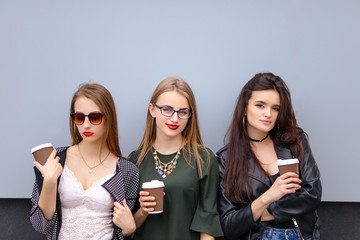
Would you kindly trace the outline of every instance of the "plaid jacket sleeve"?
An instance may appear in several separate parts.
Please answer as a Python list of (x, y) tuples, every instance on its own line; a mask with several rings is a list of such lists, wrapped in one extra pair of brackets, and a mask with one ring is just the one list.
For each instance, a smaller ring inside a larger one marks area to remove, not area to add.
[(58, 215), (56, 211), (53, 217), (53, 218), (49, 220), (45, 218), (45, 217), (42, 211), (39, 207), (38, 203), (40, 194), (37, 181), (36, 179), (33, 188), (31, 200), (32, 206), (30, 216), (30, 221), (33, 226), (35, 230), (43, 234), (47, 235), (47, 239), (56, 239), (56, 232), (58, 221)]

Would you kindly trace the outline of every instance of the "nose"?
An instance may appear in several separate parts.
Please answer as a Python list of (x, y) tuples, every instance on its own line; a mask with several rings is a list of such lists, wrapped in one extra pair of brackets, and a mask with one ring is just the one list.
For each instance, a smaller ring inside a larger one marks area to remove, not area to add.
[(87, 128), (90, 127), (91, 124), (88, 116), (86, 116), (84, 120), (83, 127)]
[(179, 120), (178, 116), (178, 112), (174, 112), (170, 119), (172, 120), (170, 121), (177, 122)]
[(271, 117), (271, 110), (273, 110), (269, 107), (270, 108), (265, 108), (265, 109), (264, 112), (265, 110), (264, 115), (266, 117)]

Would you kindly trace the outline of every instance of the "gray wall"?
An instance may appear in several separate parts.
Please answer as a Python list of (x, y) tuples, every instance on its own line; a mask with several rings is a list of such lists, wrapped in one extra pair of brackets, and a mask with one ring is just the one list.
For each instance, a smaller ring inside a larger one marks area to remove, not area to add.
[(358, 150), (360, 128), (358, 123), (360, 118), (357, 93), (360, 89), (358, 78), (360, 47), (359, 16), (360, 3), (356, 1), (236, 1), (159, 1), (78, 1), (2, 0), (0, 4), (0, 75), (1, 139), (0, 198), (30, 198), (33, 178), (31, 147), (46, 142), (51, 142), (56, 146), (70, 145), (68, 118), (70, 99), (80, 83), (90, 81), (101, 83), (111, 91), (117, 104), (121, 148), (125, 156), (138, 146), (143, 133), (148, 101), (157, 83), (169, 75), (183, 77), (192, 87), (197, 99), (202, 134), (206, 144), (215, 152), (223, 145), (223, 138), (229, 124), (236, 99), (243, 85), (257, 72), (271, 71), (281, 76), (289, 85), (298, 122), (310, 136), (310, 143), (322, 173), (324, 201), (360, 201), (360, 195), (355, 178), (360, 167)]

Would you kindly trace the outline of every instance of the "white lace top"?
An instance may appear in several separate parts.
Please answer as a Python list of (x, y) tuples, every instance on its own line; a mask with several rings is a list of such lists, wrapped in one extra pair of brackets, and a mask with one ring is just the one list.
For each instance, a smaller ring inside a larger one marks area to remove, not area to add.
[(115, 169), (112, 174), (105, 176), (97, 181), (89, 188), (85, 190), (72, 171), (65, 165), (60, 179), (59, 188), (59, 193), (61, 202), (62, 214), (62, 224), (59, 235), (59, 240), (66, 239), (111, 239), (113, 234), (113, 226), (112, 217), (114, 202), (114, 200), (111, 196), (101, 185), (109, 179), (115, 174)]

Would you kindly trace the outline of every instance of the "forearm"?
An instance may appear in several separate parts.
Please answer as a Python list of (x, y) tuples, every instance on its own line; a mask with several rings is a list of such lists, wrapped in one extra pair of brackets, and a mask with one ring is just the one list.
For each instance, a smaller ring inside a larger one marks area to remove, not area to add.
[(44, 180), (38, 204), (40, 209), (41, 209), (46, 219), (49, 220), (54, 216), (56, 209), (56, 203), (57, 185), (57, 181), (45, 180), (44, 178)]
[(136, 227), (135, 223), (133, 224), (132, 224), (126, 227), (127, 228), (122, 228), (122, 233), (123, 237), (127, 237), (131, 235), (136, 229)]
[(215, 240), (213, 239), (215, 238), (210, 235), (206, 233), (201, 233), (200, 236), (200, 240)]
[(251, 209), (254, 221), (256, 222), (265, 212), (265, 211), (267, 212), (266, 208), (270, 205), (271, 201), (270, 200), (267, 196), (265, 192), (264, 194), (263, 194), (251, 203)]
[(134, 218), (136, 226), (136, 230), (137, 229), (142, 226), (142, 225), (145, 221), (148, 216), (148, 213), (144, 213), (140, 207), (136, 213), (135, 212)]
[(267, 209), (265, 209), (261, 217), (261, 221), (270, 221), (274, 220), (274, 216), (273, 215), (269, 213)]

